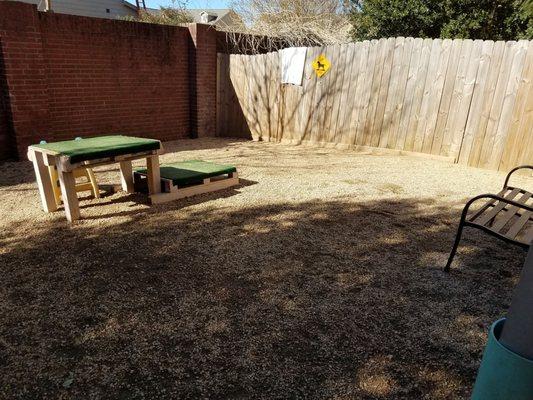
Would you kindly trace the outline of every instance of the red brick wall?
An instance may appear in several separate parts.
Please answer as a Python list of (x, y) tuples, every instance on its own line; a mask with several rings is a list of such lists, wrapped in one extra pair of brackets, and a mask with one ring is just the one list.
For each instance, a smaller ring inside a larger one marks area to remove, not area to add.
[(6, 159), (13, 156), (13, 152), (11, 140), (11, 131), (9, 127), (8, 106), (8, 93), (5, 79), (4, 66), (3, 68), (2, 44), (0, 40), (0, 160)]
[(188, 66), (188, 30), (183, 28), (50, 14), (41, 14), (41, 29), (43, 37), (43, 48), (48, 86), (49, 110), (49, 131), (54, 133), (54, 139), (67, 139), (77, 135), (92, 135), (106, 133), (118, 133), (170, 140), (187, 137), (189, 133)]
[(4, 77), (9, 95), (9, 113), (0, 113), (0, 159), (7, 151), (2, 141), (6, 131), (2, 121), (2, 114), (8, 115), (8, 121), (14, 133), (12, 140), (19, 156), (24, 156), (28, 145), (43, 140), (60, 140), (83, 136), (110, 134), (138, 135), (167, 141), (187, 137), (215, 135), (216, 101), (216, 30), (202, 25), (193, 25), (189, 28), (166, 26), (38, 12), (35, 6), (23, 3), (0, 1), (0, 44), (5, 66)]
[[(15, 146), (18, 142), (27, 143), (36, 132), (46, 132), (47, 110), (47, 91), (45, 77), (44, 61), (42, 55), (41, 35), (39, 27), (39, 21), (35, 6), (13, 2), (0, 2), (0, 41), (2, 45), (3, 73), (2, 81), (7, 90), (3, 97), (3, 107), (9, 107), (7, 114), (14, 132), (11, 141)], [(22, 155), (26, 149), (18, 148), (18, 154)]]

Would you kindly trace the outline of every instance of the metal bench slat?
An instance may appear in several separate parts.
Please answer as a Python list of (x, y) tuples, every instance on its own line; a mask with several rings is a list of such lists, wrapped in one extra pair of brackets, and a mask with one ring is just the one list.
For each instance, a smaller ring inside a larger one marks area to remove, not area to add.
[[(481, 226), (484, 226), (496, 217), (496, 215), (508, 204), (504, 202), (500, 201), (493, 205), (495, 206), (491, 210), (481, 214), (478, 218), (470, 220), (472, 222)], [(512, 200), (515, 198), (518, 193), (522, 190), (518, 188), (514, 188), (508, 196), (504, 196), (505, 199)]]
[(533, 217), (533, 213), (529, 211), (524, 211), (520, 218), (513, 224), (507, 232), (505, 236), (512, 240), (516, 240), (516, 237), (529, 220)]
[(530, 228), (525, 235), (525, 244), (530, 245), (532, 243), (533, 239), (533, 227), (530, 227)]
[[(491, 228), (498, 232), (501, 231), (514, 215), (521, 210), (516, 206), (512, 206), (506, 210), (505, 215), (500, 218)], [(532, 195), (533, 194), (525, 191), (517, 202), (525, 205)]]
[[(471, 222), (472, 222), (487, 210), (489, 207), (494, 206), (497, 201), (498, 200), (492, 199), (488, 201), (482, 206), (482, 207), (471, 216), (466, 219)], [(505, 195), (508, 191), (510, 189), (506, 187), (496, 194), (501, 197), (505, 197)]]

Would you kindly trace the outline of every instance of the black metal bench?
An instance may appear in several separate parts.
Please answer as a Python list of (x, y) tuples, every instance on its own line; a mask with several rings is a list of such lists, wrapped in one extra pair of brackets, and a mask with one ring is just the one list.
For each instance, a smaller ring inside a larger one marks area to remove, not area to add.
[[(463, 229), (466, 226), (474, 227), (482, 230), (509, 243), (517, 245), (527, 250), (530, 246), (533, 239), (533, 194), (523, 189), (509, 186), (510, 177), (516, 171), (522, 169), (533, 169), (532, 165), (523, 165), (515, 168), (508, 173), (501, 191), (497, 194), (485, 194), (477, 196), (468, 201), (463, 210), (455, 241), (446, 266), (444, 270), (448, 273), (460, 242)], [(469, 209), (472, 204), (480, 199), (489, 199), (478, 211), (469, 215)]]

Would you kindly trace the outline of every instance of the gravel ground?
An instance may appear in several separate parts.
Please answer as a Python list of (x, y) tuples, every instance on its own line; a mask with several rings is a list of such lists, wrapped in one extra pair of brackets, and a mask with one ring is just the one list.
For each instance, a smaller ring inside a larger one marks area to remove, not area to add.
[[(29, 162), (7, 162), (0, 166), (0, 399), (118, 399), (255, 398), (386, 399), (467, 399), (473, 383), (489, 325), (506, 311), (526, 253), (477, 231), (468, 230), (451, 275), (441, 272), (452, 243), (462, 205), (472, 195), (499, 190), (505, 174), (418, 158), (365, 154), (349, 151), (230, 140), (204, 139), (170, 143), (163, 161), (197, 158), (237, 165), (243, 184), (233, 189), (150, 207), (144, 194), (107, 193), (99, 200), (84, 198), (81, 203), (82, 220), (69, 227), (62, 211), (45, 215), (41, 210), (32, 168)], [(100, 183), (118, 182), (116, 165), (96, 169)], [(533, 179), (524, 176), (515, 178), (516, 185), (532, 188)]]

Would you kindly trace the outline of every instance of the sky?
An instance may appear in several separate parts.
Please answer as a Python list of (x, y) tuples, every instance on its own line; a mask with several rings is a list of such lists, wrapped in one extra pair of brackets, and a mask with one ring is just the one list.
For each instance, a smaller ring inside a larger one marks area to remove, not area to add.
[[(230, 0), (188, 0), (188, 8), (229, 8)], [(168, 6), (172, 4), (172, 0), (146, 0), (146, 6), (152, 8), (159, 8), (159, 6)]]

